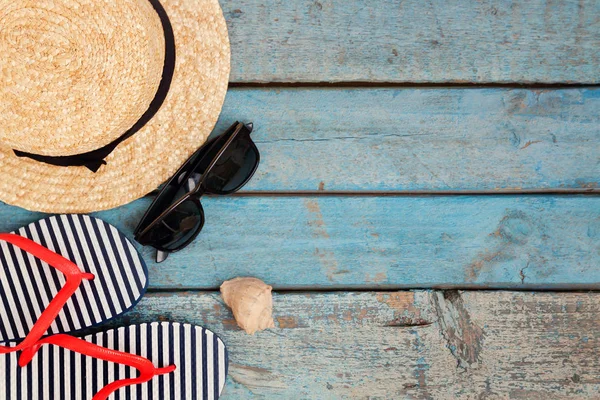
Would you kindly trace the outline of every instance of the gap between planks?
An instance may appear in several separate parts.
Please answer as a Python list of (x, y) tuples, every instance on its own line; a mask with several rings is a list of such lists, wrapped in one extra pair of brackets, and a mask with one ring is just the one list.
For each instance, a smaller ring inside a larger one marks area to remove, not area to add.
[(321, 89), (345, 88), (370, 89), (368, 88), (413, 89), (480, 89), (484, 88), (513, 89), (572, 89), (595, 88), (600, 87), (600, 84), (580, 83), (570, 83), (566, 82), (558, 83), (527, 83), (523, 82), (507, 83), (448, 82), (444, 83), (439, 83), (431, 82), (427, 83), (411, 82), (372, 82), (366, 81), (324, 82), (266, 82), (229, 82), (229, 89), (266, 89), (310, 88)]
[[(590, 289), (586, 286), (574, 284), (575, 285), (556, 285), (530, 286), (526, 288), (487, 288), (480, 285), (452, 285), (437, 287), (427, 287), (399, 285), (369, 286), (320, 287), (303, 286), (293, 287), (280, 286), (273, 289), (273, 293), (281, 295), (305, 295), (313, 293), (324, 294), (355, 293), (371, 293), (375, 292), (388, 293), (394, 293), (399, 291), (412, 292), (450, 292), (454, 291), (475, 292), (517, 292), (528, 293), (535, 292), (551, 294), (570, 293), (600, 293), (600, 288), (596, 289)], [(198, 289), (193, 287), (163, 288), (155, 288), (149, 287), (146, 293), (159, 295), (164, 294), (198, 294), (196, 295), (219, 293), (221, 288), (217, 287)]]
[[(520, 195), (524, 196), (547, 195), (595, 195), (600, 194), (600, 188), (584, 188), (580, 189), (572, 188), (566, 189), (554, 188), (552, 189), (509, 189), (487, 190), (469, 190), (459, 191), (455, 190), (449, 191), (422, 191), (416, 190), (394, 191), (336, 191), (332, 190), (314, 191), (291, 191), (287, 192), (279, 191), (244, 191), (228, 195), (232, 197), (435, 197), (468, 196)], [(158, 188), (144, 197), (155, 197), (159, 192)], [(220, 196), (210, 194), (205, 197), (218, 197)]]

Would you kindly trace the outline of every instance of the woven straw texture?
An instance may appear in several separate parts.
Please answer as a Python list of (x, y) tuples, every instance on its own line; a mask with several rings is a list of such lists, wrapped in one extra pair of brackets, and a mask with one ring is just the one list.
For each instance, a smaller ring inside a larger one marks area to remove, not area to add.
[(173, 26), (177, 51), (177, 62), (170, 90), (162, 107), (150, 122), (132, 137), (119, 145), (106, 159), (107, 164), (94, 173), (84, 167), (60, 167), (14, 156), (13, 149), (50, 156), (79, 154), (99, 148), (119, 137), (141, 117), (154, 97), (162, 75), (164, 59), (164, 35), (160, 19), (148, 0), (0, 0), (0, 76), (0, 175), (0, 200), (32, 210), (56, 213), (83, 213), (111, 208), (128, 203), (150, 192), (171, 176), (184, 161), (206, 140), (218, 118), (226, 93), (230, 68), (230, 51), (226, 25), (218, 0), (161, 0)]

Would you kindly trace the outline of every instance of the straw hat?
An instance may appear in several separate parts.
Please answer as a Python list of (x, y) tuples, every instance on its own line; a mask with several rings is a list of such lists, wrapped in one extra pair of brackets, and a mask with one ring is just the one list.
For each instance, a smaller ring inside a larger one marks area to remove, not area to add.
[(216, 123), (226, 92), (230, 68), (230, 52), (226, 24), (217, 0), (44, 0), (0, 0), (0, 177), (0, 200), (32, 210), (57, 213), (81, 213), (112, 208), (132, 201), (152, 191), (173, 174), (178, 168), (206, 139)]

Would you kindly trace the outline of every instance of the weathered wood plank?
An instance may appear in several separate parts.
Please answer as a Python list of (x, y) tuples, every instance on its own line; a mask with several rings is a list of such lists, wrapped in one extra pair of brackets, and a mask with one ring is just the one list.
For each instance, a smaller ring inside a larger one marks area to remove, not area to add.
[(467, 0), (433, 0), (425, 2), (417, 0), (381, 0), (377, 1), (311, 0), (266, 1), (262, 0), (221, 0), (229, 28), (232, 46), (232, 82), (319, 82), (328, 81), (411, 82), (520, 82), (559, 82), (600, 83), (600, 38), (597, 31), (600, 21), (600, 3), (594, 0), (569, 1), (535, 0)]
[(221, 132), (237, 119), (255, 122), (256, 130), (253, 135), (262, 153), (262, 166), (245, 190), (256, 191), (379, 191), (448, 190), (453, 191), (529, 189), (597, 189), (600, 183), (600, 89), (562, 90), (460, 89), (282, 89), (234, 89), (229, 91), (224, 109), (216, 131)]
[[(162, 264), (152, 264), (153, 252), (149, 247), (142, 252), (150, 267), (150, 283), (153, 288), (217, 288), (223, 281), (236, 276), (257, 276), (279, 289), (298, 288), (375, 288), (484, 287), (507, 288), (600, 288), (600, 196), (520, 196), (350, 197), (238, 197), (203, 199), (207, 221), (203, 232), (194, 243)], [(151, 200), (143, 199), (127, 206), (96, 215), (130, 235)], [(36, 219), (40, 216), (4, 205), (0, 209), (0, 231), (10, 231)]]
[(378, 293), (317, 293), (274, 295), (275, 329), (249, 336), (239, 330), (217, 293), (150, 294), (138, 306), (114, 325), (161, 320), (188, 322), (203, 325), (219, 334), (228, 346), (232, 364), (223, 399), (267, 398), (296, 399), (405, 399), (588, 399), (597, 398), (600, 390), (600, 358), (595, 356), (600, 343), (600, 293), (447, 292), (417, 292)]

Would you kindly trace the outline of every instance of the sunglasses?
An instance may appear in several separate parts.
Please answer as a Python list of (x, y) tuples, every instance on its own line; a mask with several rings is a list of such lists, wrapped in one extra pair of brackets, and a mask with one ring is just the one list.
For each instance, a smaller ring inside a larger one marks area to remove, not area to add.
[(135, 238), (140, 244), (152, 246), (160, 251), (157, 261), (164, 261), (166, 254), (183, 249), (193, 241), (203, 228), (205, 220), (204, 211), (199, 199), (205, 194), (228, 195), (241, 189), (253, 176), (259, 164), (260, 156), (257, 147), (250, 137), (254, 125), (236, 122), (224, 133), (210, 140), (188, 159), (177, 172), (164, 186), (144, 215), (134, 232)]

